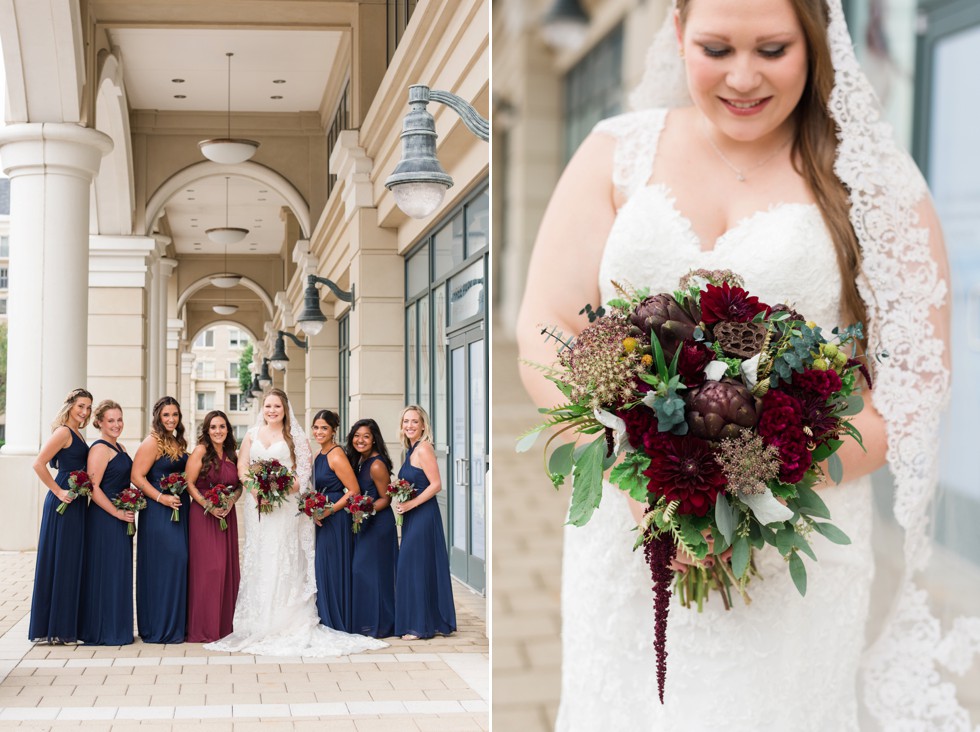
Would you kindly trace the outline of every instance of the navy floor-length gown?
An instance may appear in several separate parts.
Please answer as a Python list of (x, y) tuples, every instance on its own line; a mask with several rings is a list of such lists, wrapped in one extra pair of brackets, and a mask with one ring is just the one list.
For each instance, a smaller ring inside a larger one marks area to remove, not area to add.
[[(396, 597), (395, 634), (400, 636), (408, 634), (429, 639), (436, 634), (448, 634), (456, 630), (456, 618), (450, 576), (448, 554), (438, 503), (434, 497), (404, 514), (396, 578)], [(429, 480), (422, 469), (410, 465), (411, 456), (417, 446), (417, 441), (409, 450), (397, 476), (413, 484), (419, 496), (429, 485)]]
[[(379, 638), (389, 637), (395, 634), (395, 577), (398, 558), (398, 546), (394, 515), (389, 507), (364, 520), (359, 532), (354, 537), (354, 555), (352, 565), (352, 632)], [(381, 456), (375, 456), (363, 461), (358, 470), (358, 482), (362, 493), (376, 500), (380, 497), (370, 474), (371, 464)]]
[[(57, 507), (63, 503), (46, 487), (40, 530), (28, 638), (35, 641), (72, 642), (77, 641), (79, 601), (84, 551), (85, 520), (88, 498), (78, 498), (70, 503), (63, 514), (57, 514)], [(59, 469), (55, 481), (59, 487), (67, 489), (69, 473), (86, 468), (89, 445), (71, 429), (71, 444), (57, 453), (50, 464)]]
[[(89, 645), (125, 645), (133, 642), (133, 542), (127, 531), (128, 524), (115, 517), (93, 502), (87, 510), (85, 534), (85, 565), (83, 571), (78, 639)], [(105, 444), (116, 452), (107, 465), (100, 486), (102, 491), (111, 502), (129, 484), (133, 459), (124, 451), (101, 439), (91, 445)]]
[[(189, 509), (191, 500), (187, 491), (181, 495), (180, 522), (172, 522), (172, 508), (148, 498), (147, 507), (138, 513), (136, 580), (136, 597), (138, 632), (145, 643), (182, 643), (185, 639), (186, 629)], [(176, 461), (163, 454), (153, 465), (146, 476), (148, 482), (158, 490), (162, 478), (172, 473), (184, 473), (188, 456), (186, 454)]]
[[(316, 528), (315, 571), (317, 591), (317, 610), (322, 624), (336, 630), (351, 632), (351, 573), (353, 549), (353, 538), (350, 514), (344, 510), (323, 518), (322, 525)], [(329, 465), (327, 454), (318, 453), (314, 461), (314, 484), (317, 491), (325, 495), (332, 504), (344, 498), (344, 485)], [(337, 445), (332, 449), (341, 449)]]

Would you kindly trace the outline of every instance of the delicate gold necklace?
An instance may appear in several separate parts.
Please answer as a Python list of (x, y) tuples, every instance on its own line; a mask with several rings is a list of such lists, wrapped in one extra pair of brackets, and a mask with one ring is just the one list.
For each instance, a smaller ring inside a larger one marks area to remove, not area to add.
[(714, 151), (718, 156), (736, 175), (736, 179), (740, 182), (746, 182), (748, 173), (760, 168), (777, 156), (789, 143), (793, 137), (788, 138), (777, 148), (763, 159), (747, 169), (741, 169), (732, 163), (722, 152), (713, 140), (707, 127), (707, 123), (706, 118), (702, 117), (702, 124), (703, 132), (707, 140)]

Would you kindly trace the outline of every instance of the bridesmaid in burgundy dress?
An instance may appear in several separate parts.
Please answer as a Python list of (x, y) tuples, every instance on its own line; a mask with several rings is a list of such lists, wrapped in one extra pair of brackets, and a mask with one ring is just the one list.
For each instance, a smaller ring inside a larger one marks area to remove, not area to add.
[[(208, 413), (203, 421), (197, 444), (189, 458), (186, 471), (189, 492), (194, 504), (190, 508), (187, 631), (186, 642), (202, 643), (213, 642), (232, 633), (234, 610), (239, 588), (240, 574), (237, 518), (233, 506), (241, 493), (237, 467), (236, 446), (226, 414), (216, 410)], [(228, 508), (212, 508), (208, 513), (205, 509), (212, 505), (203, 498), (203, 493), (219, 483), (235, 490)], [(221, 517), (227, 521), (227, 530), (220, 529)]]

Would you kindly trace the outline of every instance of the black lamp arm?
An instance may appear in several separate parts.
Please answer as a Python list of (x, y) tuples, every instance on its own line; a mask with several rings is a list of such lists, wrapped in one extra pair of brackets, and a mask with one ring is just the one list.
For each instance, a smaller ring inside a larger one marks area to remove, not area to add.
[(287, 337), (293, 341), (294, 343), (305, 351), (309, 342), (300, 340), (297, 336), (289, 332), (280, 330), (278, 335)]
[(337, 284), (328, 278), (321, 277), (311, 274), (308, 277), (308, 286), (314, 285), (318, 283), (326, 285), (336, 297), (342, 301), (351, 303), (354, 301), (355, 289), (352, 283), (350, 292), (341, 290)]

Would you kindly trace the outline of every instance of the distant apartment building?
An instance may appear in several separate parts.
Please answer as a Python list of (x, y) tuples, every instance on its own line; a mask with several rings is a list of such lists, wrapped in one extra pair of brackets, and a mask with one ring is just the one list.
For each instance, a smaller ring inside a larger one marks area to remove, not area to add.
[(252, 340), (245, 331), (237, 327), (220, 324), (201, 331), (194, 341), (190, 351), (194, 355), (185, 393), (177, 397), (181, 403), (189, 445), (195, 445), (205, 416), (212, 410), (220, 410), (227, 414), (237, 443), (240, 443), (254, 419), (243, 405), (243, 397), (239, 383), (239, 365), (242, 353)]

